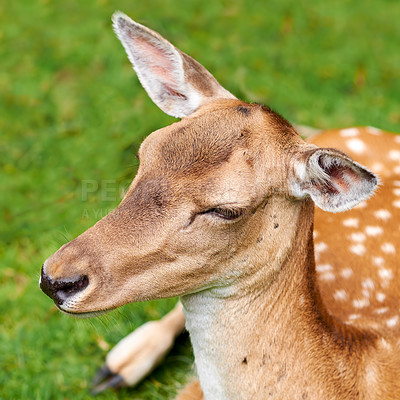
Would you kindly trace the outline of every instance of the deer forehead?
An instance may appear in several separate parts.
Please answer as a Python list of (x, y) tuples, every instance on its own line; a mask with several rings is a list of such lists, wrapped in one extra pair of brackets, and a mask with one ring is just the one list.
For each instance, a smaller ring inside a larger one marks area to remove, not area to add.
[[(298, 146), (302, 141), (290, 124), (271, 110), (257, 104), (249, 104), (234, 100), (213, 101), (212, 107), (205, 106), (192, 117), (190, 117), (154, 132), (145, 139), (139, 151), (143, 170), (151, 170), (161, 172), (170, 176), (190, 179), (195, 178), (199, 179), (211, 172), (223, 172), (228, 175), (230, 171), (241, 173), (246, 169), (255, 173), (257, 169), (262, 171), (281, 170), (286, 170), (285, 159), (293, 147)], [(220, 168), (228, 164), (231, 169)]]

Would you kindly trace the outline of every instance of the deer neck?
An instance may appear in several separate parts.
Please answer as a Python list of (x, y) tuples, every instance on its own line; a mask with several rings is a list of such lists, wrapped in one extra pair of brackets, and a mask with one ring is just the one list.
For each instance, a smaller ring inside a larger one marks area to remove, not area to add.
[[(261, 261), (256, 274), (240, 280), (237, 292), (234, 284), (228, 289), (210, 289), (183, 297), (182, 301), (195, 356), (198, 373), (206, 399), (264, 399), (268, 398), (287, 399), (299, 398), (310, 399), (314, 396), (319, 399), (346, 398), (354, 388), (355, 379), (347, 369), (348, 365), (357, 354), (352, 347), (360, 348), (360, 340), (355, 332), (351, 332), (341, 324), (333, 320), (325, 310), (316, 287), (314, 273), (313, 236), (313, 207), (307, 200), (289, 215), (293, 225), (297, 225), (284, 257), (278, 257), (276, 265), (265, 267)], [(327, 396), (326, 381), (327, 375), (332, 383), (332, 393)], [(354, 386), (350, 389), (342, 388), (344, 382)], [(321, 363), (321, 358), (326, 358), (329, 362)]]

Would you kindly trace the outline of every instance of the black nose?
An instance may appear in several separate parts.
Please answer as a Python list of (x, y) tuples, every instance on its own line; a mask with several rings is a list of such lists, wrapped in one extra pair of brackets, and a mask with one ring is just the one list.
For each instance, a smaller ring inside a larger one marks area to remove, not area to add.
[(58, 305), (62, 305), (64, 302), (77, 293), (85, 289), (89, 283), (89, 278), (85, 275), (80, 276), (71, 280), (65, 281), (60, 280), (56, 281), (51, 280), (44, 272), (42, 266), (41, 274), (40, 289), (47, 295)]

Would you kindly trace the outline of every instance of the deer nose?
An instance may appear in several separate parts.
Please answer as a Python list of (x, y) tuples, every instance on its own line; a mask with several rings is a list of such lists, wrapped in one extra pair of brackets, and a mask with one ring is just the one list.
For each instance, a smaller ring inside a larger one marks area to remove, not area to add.
[(69, 280), (53, 280), (46, 275), (42, 266), (41, 274), (40, 285), (41, 290), (53, 300), (57, 305), (61, 305), (70, 298), (74, 295), (80, 292), (86, 288), (89, 284), (89, 280), (87, 276), (83, 275), (67, 279)]

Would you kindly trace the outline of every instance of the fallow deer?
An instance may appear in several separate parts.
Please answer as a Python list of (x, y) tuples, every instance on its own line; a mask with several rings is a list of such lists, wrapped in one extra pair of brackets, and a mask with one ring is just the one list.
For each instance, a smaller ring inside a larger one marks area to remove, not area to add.
[[(185, 323), (191, 338), (199, 380), (186, 388), (178, 399), (400, 399), (398, 260), (400, 197), (400, 138), (371, 128), (357, 128), (325, 133), (307, 144), (287, 121), (268, 107), (243, 102), (224, 89), (207, 70), (156, 33), (119, 12), (113, 15), (114, 27), (142, 84), (154, 102), (166, 113), (183, 119), (149, 135), (139, 148), (140, 167), (126, 195), (116, 209), (74, 240), (62, 247), (43, 264), (40, 285), (62, 311), (75, 316), (92, 316), (135, 301), (181, 296), (181, 305), (163, 319), (138, 329), (110, 354), (107, 365), (114, 373), (113, 382), (133, 384), (147, 373), (163, 355)], [(340, 147), (380, 174), (383, 184), (377, 189), (378, 177), (332, 145)], [(322, 210), (334, 213), (353, 209), (351, 213), (333, 214), (316, 211), (314, 231), (314, 204)], [(364, 202), (376, 191), (371, 201)]]

